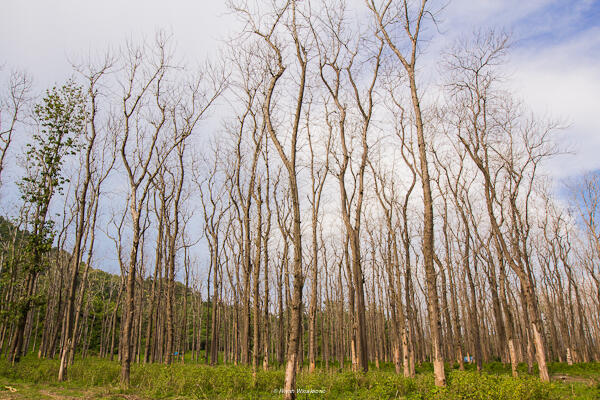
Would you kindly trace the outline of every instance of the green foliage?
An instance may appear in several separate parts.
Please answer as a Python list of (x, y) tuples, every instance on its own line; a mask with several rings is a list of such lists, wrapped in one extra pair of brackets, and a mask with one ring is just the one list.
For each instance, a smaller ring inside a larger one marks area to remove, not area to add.
[(416, 379), (406, 378), (401, 375), (398, 375), (394, 373), (386, 373), (372, 372), (371, 379), (373, 383), (369, 390), (372, 395), (382, 399), (387, 399), (396, 398), (409, 395), (417, 391), (417, 384)]
[[(73, 366), (69, 368), (69, 374), (72, 381), (79, 382), (85, 382), (87, 386), (105, 386), (114, 384), (120, 380), (120, 364), (104, 359), (92, 357), (77, 361)], [(55, 380), (58, 373), (58, 369), (55, 375), (52, 376), (52, 380)]]
[(415, 371), (417, 374), (421, 373), (425, 373), (429, 372), (433, 373), (434, 369), (433, 368), (433, 363), (429, 362), (422, 362), (424, 363), (417, 364), (415, 367)]
[(574, 375), (582, 377), (600, 377), (600, 363), (577, 363), (570, 366), (566, 363), (553, 363), (548, 364), (550, 374), (563, 374)]
[[(39, 131), (35, 131), (32, 135), (32, 140), (27, 145), (26, 157), (27, 161), (26, 174), (19, 184), (23, 199), (31, 208), (30, 214), (31, 234), (26, 237), (24, 252), (30, 256), (25, 258), (22, 269), (34, 277), (47, 268), (48, 262), (44, 256), (51, 250), (54, 237), (54, 225), (52, 220), (46, 219), (51, 199), (56, 191), (61, 191), (63, 185), (67, 180), (62, 173), (62, 168), (68, 155), (74, 155), (79, 148), (78, 137), (84, 133), (86, 117), (85, 98), (82, 88), (70, 80), (60, 88), (55, 87), (46, 92), (46, 96), (34, 108), (34, 113), (40, 127)], [(24, 299), (23, 307), (28, 309), (33, 299)]]
[(52, 360), (39, 360), (34, 357), (26, 357), (16, 366), (12, 366), (11, 363), (6, 360), (2, 360), (0, 363), (0, 375), (13, 380), (20, 380), (35, 383), (48, 383), (54, 381), (58, 373), (58, 364)]
[(448, 384), (447, 388), (431, 390), (425, 398), (432, 399), (461, 399), (484, 400), (536, 400), (551, 399), (551, 393), (552, 385), (541, 382), (538, 378), (530, 376), (515, 378), (505, 375), (492, 375), (485, 373), (479, 373), (467, 371), (452, 371), (448, 377)]
[(55, 189), (60, 191), (67, 179), (60, 174), (67, 155), (75, 155), (80, 147), (78, 138), (85, 131), (85, 122), (87, 117), (85, 96), (81, 87), (72, 80), (70, 80), (60, 88), (54, 87), (46, 92), (46, 96), (34, 108), (34, 113), (40, 125), (40, 130), (32, 135), (32, 142), (27, 144), (27, 161), (30, 174), (24, 178), (21, 186), (24, 200), (33, 204), (47, 204)]
[[(567, 383), (558, 382), (543, 383), (535, 376), (525, 375), (515, 379), (498, 364), (484, 365), (487, 370), (498, 370), (498, 374), (482, 372), (453, 370), (448, 372), (448, 385), (444, 388), (435, 388), (433, 372), (421, 372), (414, 378), (405, 378), (388, 367), (359, 374), (350, 371), (334, 372), (318, 370), (311, 374), (304, 370), (297, 376), (297, 387), (306, 391), (315, 390), (310, 394), (299, 394), (298, 399), (352, 399), (489, 400), (527, 400), (598, 399), (600, 394), (597, 382), (600, 377), (600, 362), (570, 366), (555, 363), (550, 366), (555, 370), (569, 370), (586, 373), (594, 378), (586, 381)], [(178, 364), (167, 366), (160, 364), (132, 365), (130, 389), (124, 392), (141, 398), (166, 399), (280, 399), (284, 381), (284, 371), (280, 369), (265, 371), (260, 370), (254, 377), (251, 368), (243, 366), (219, 365), (214, 367), (194, 363)], [(0, 362), (0, 382), (25, 383), (61, 390), (66, 389), (102, 393), (99, 397), (123, 393), (119, 386), (120, 366), (117, 362), (91, 357), (76, 361), (70, 369), (69, 382), (57, 383), (58, 360), (39, 360), (33, 356), (28, 356), (16, 367), (5, 361)], [(30, 389), (31, 397), (35, 397), (35, 390)]]

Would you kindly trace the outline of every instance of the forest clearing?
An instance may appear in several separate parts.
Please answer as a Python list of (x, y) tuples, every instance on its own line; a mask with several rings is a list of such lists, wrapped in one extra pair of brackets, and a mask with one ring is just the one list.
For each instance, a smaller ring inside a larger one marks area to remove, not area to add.
[[(25, 67), (0, 67), (0, 398), (210, 398), (587, 399), (600, 397), (600, 187), (598, 103), (600, 4), (582, 0), (573, 8), (545, 0), (536, 5), (493, 3), (469, 9), (464, 1), (394, 0), (228, 0), (210, 18), (228, 27), (221, 38), (199, 33), (194, 46), (174, 33), (183, 27), (206, 30), (175, 7), (160, 18), (179, 18), (169, 31), (153, 25), (153, 34), (116, 41), (90, 41), (91, 48), (67, 57), (59, 79), (41, 89)], [(198, 18), (217, 7), (182, 1)], [(25, 19), (42, 13), (13, 2), (11, 8)], [(202, 44), (214, 50), (194, 60), (193, 50)], [(560, 102), (560, 109), (549, 113), (545, 100)], [(544, 61), (561, 53), (564, 66)], [(63, 2), (48, 11), (59, 17)], [(504, 27), (496, 19), (508, 18), (512, 25)], [(90, 11), (85, 5), (72, 5), (73, 10)], [(487, 19), (467, 24), (482, 13)]]

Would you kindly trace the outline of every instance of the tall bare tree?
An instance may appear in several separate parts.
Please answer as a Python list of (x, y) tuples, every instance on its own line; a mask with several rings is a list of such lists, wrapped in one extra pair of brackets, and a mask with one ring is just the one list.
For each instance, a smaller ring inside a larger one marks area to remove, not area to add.
[(77, 199), (77, 210), (75, 240), (72, 252), (72, 261), (69, 286), (67, 293), (66, 315), (64, 319), (62, 334), (65, 342), (61, 350), (58, 380), (62, 381), (66, 378), (68, 358), (73, 349), (74, 341), (72, 337), (73, 319), (73, 311), (75, 304), (75, 297), (78, 281), (79, 270), (82, 258), (82, 241), (84, 234), (86, 222), (89, 223), (87, 208), (92, 206), (91, 202), (93, 198), (88, 198), (88, 190), (95, 170), (94, 157), (98, 135), (98, 102), (100, 81), (110, 70), (114, 61), (111, 56), (107, 55), (103, 62), (98, 66), (89, 66), (84, 72), (86, 80), (89, 109), (85, 144), (84, 173)]
[[(423, 244), (422, 249), (427, 280), (427, 291), (429, 327), (431, 333), (432, 355), (433, 360), (436, 386), (445, 386), (446, 382), (443, 357), (441, 320), (434, 262), (434, 233), (433, 202), (427, 152), (427, 145), (421, 104), (417, 84), (416, 69), (420, 35), (422, 31), (422, 24), (428, 16), (433, 14), (427, 8), (427, 0), (423, 0), (416, 2), (395, 2), (391, 0), (385, 0), (377, 5), (374, 0), (366, 0), (367, 6), (371, 11), (378, 29), (377, 35), (382, 37), (406, 72), (409, 84), (414, 118), (417, 134), (417, 143), (419, 159), (419, 174), (423, 196), (424, 213), (423, 218)], [(405, 30), (408, 50), (404, 51), (405, 45), (390, 32), (397, 30)]]
[(13, 134), (19, 122), (24, 118), (24, 114), (31, 99), (32, 78), (26, 73), (22, 71), (11, 71), (7, 87), (7, 92), (0, 94), (0, 181), (3, 173), (6, 157), (10, 153), (9, 149), (13, 141)]

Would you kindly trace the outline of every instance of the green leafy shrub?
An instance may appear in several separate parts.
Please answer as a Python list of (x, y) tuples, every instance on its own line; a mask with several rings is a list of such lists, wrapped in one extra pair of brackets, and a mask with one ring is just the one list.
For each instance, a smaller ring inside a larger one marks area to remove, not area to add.
[(468, 371), (452, 371), (448, 377), (448, 383), (447, 387), (433, 390), (425, 397), (429, 399), (449, 399), (494, 400), (538, 400), (551, 399), (551, 385), (540, 381), (536, 378), (530, 376), (526, 377), (513, 378), (507, 375), (493, 375)]

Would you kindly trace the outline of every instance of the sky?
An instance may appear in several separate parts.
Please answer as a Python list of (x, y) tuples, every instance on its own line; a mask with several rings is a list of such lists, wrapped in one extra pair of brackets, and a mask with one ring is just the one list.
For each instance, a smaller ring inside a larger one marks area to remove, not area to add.
[[(513, 91), (536, 115), (560, 120), (564, 128), (560, 133), (560, 143), (571, 153), (556, 158), (546, 165), (549, 173), (560, 180), (590, 170), (600, 169), (600, 90), (600, 0), (452, 0), (441, 2), (431, 1), (432, 8), (441, 10), (437, 16), (437, 32), (432, 33), (432, 44), (424, 51), (432, 53), (477, 30), (501, 29), (511, 33), (513, 42), (511, 55), (506, 66)], [(236, 19), (228, 13), (223, 1), (189, 0), (173, 0), (169, 2), (154, 0), (3, 0), (0, 16), (0, 65), (7, 69), (24, 69), (34, 77), (36, 91), (41, 92), (46, 88), (65, 81), (72, 73), (70, 62), (95, 52), (117, 47), (128, 39), (152, 38), (158, 28), (170, 32), (177, 43), (178, 56), (189, 63), (217, 57), (221, 43), (238, 28)], [(361, 0), (349, 0), (354, 10), (365, 9)]]
[(512, 35), (513, 45), (507, 69), (510, 74), (510, 84), (514, 93), (538, 116), (558, 120), (564, 128), (559, 134), (562, 147), (571, 154), (557, 157), (548, 164), (549, 173), (560, 179), (600, 168), (600, 120), (596, 117), (600, 109), (600, 1), (596, 0), (501, 0), (482, 0), (475, 2), (467, 0), (453, 0), (447, 7), (443, 27), (449, 31), (467, 33), (475, 29), (492, 27), (505, 30)]
[[(550, 173), (561, 178), (600, 168), (600, 121), (596, 116), (600, 109), (600, 0), (452, 0), (442, 2), (430, 1), (432, 9), (442, 9), (438, 14), (438, 33), (434, 33), (435, 50), (478, 29), (502, 29), (512, 34), (513, 44), (508, 68), (514, 93), (538, 115), (559, 119), (566, 128), (561, 133), (563, 147), (577, 154), (558, 158), (549, 164)], [(88, 53), (116, 47), (127, 39), (151, 38), (159, 28), (173, 34), (180, 57), (191, 63), (217, 56), (219, 46), (236, 28), (236, 19), (228, 13), (223, 1), (173, 0), (168, 3), (156, 0), (106, 0), (101, 2), (85, 0), (4, 0), (0, 21), (0, 65), (27, 70), (34, 77), (38, 90), (66, 80), (71, 72), (69, 60), (75, 61)], [(349, 0), (353, 9), (364, 9), (362, 0)]]

